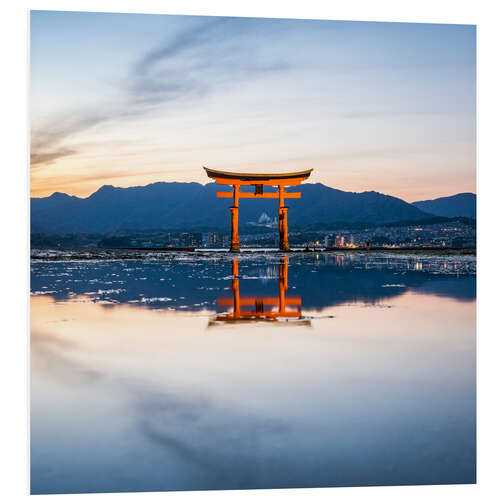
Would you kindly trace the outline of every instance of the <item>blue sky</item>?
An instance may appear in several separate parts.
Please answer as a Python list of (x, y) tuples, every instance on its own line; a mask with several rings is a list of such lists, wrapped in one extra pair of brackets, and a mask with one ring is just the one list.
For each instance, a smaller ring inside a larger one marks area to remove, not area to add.
[(57, 190), (85, 197), (105, 183), (120, 186), (140, 185), (158, 181), (207, 181), (200, 166), (239, 171), (287, 171), (315, 168), (310, 180), (348, 191), (375, 190), (411, 201), (475, 190), (475, 83), (476, 57), (475, 26), (207, 17), (31, 11), (31, 194), (43, 197)]

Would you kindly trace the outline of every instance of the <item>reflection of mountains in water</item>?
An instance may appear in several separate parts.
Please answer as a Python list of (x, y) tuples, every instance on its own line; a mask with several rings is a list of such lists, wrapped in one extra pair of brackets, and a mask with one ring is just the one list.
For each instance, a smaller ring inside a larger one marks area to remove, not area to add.
[[(88, 261), (32, 262), (32, 294), (50, 294), (55, 300), (66, 300), (83, 296), (96, 302), (110, 304), (125, 303), (177, 310), (217, 310), (217, 298), (231, 294), (233, 277), (231, 273), (232, 255), (201, 256), (178, 253), (162, 260), (124, 261)], [(320, 310), (329, 306), (358, 302), (373, 304), (409, 291), (431, 294), (467, 301), (474, 300), (476, 295), (475, 268), (475, 258), (453, 257), (384, 257), (352, 255), (347, 256), (317, 255), (293, 255), (288, 256), (288, 292), (290, 296), (301, 297), (301, 308)], [(280, 255), (243, 255), (239, 257), (239, 282), (242, 293), (252, 297), (276, 296), (279, 289), (279, 275)]]

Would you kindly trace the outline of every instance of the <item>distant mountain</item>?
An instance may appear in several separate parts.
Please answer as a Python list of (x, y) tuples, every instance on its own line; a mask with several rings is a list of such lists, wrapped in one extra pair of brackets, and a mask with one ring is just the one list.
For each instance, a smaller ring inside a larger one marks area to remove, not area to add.
[[(78, 232), (95, 233), (105, 233), (127, 229), (151, 229), (190, 230), (227, 229), (229, 224), (231, 199), (217, 198), (215, 192), (229, 189), (214, 183), (203, 185), (197, 183), (160, 182), (144, 186), (121, 188), (105, 185), (87, 198), (81, 198), (57, 192), (46, 198), (31, 198), (31, 228), (33, 233), (61, 234)], [(317, 183), (304, 185), (294, 189), (302, 192), (302, 199), (288, 199), (290, 229), (332, 224), (337, 222), (380, 224), (403, 220), (420, 220), (430, 217), (418, 208), (400, 199), (372, 191), (360, 193), (346, 192)], [(277, 213), (277, 199), (240, 199), (240, 226), (243, 230), (247, 222), (257, 222), (264, 211), (273, 218)]]
[(451, 217), (460, 217), (476, 218), (476, 194), (470, 193), (461, 193), (451, 196), (438, 198), (433, 200), (419, 201), (412, 203), (412, 205), (427, 213), (438, 216)]

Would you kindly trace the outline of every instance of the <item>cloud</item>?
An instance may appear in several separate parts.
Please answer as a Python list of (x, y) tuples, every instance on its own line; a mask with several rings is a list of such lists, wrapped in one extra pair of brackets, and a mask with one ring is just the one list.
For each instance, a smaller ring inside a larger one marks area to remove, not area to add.
[(165, 43), (146, 52), (130, 67), (130, 71), (122, 81), (125, 99), (120, 105), (101, 110), (84, 110), (68, 112), (34, 128), (32, 132), (31, 151), (32, 166), (49, 165), (64, 157), (79, 154), (79, 149), (72, 141), (76, 135), (100, 124), (132, 119), (143, 116), (161, 107), (167, 112), (169, 105), (181, 102), (190, 104), (217, 90), (223, 90), (267, 74), (286, 70), (289, 66), (284, 60), (269, 60), (263, 36), (273, 34), (276, 30), (263, 30), (261, 24), (242, 19), (226, 18), (214, 18), (195, 25), (190, 25)]
[(32, 153), (30, 156), (30, 162), (32, 167), (40, 165), (49, 165), (56, 162), (58, 159), (77, 154), (77, 151), (73, 149), (69, 149), (61, 148), (61, 149), (50, 151), (52, 152), (40, 153)]
[(71, 113), (69, 112), (64, 114), (55, 116), (50, 120), (42, 124), (33, 127), (31, 133), (31, 147), (30, 162), (32, 167), (52, 164), (61, 158), (78, 154), (78, 149), (74, 146), (60, 146), (65, 140), (102, 122), (108, 118), (106, 114), (94, 112), (89, 112)]
[(265, 45), (258, 35), (262, 36), (260, 25), (248, 20), (229, 18), (217, 18), (186, 29), (163, 45), (148, 52), (134, 65), (130, 76), (128, 90), (132, 104), (155, 105), (194, 97), (199, 98), (226, 84), (234, 85), (245, 80), (257, 78), (261, 75), (286, 69), (288, 65), (282, 61), (266, 61)]
[(157, 63), (163, 60), (176, 57), (190, 48), (197, 47), (201, 44), (209, 42), (219, 27), (227, 23), (228, 18), (215, 18), (215, 19), (202, 23), (183, 31), (171, 41), (163, 46), (154, 49), (145, 54), (136, 64), (134, 68), (134, 72), (139, 75), (146, 73)]

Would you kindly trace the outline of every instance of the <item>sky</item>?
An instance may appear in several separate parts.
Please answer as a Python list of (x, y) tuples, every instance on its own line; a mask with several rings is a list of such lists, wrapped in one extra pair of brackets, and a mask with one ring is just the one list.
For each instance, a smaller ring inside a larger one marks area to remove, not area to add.
[(476, 191), (476, 26), (452, 25), (153, 15), (40, 11), (30, 11), (31, 196), (47, 196), (56, 191), (86, 197), (105, 184), (123, 187), (142, 185), (160, 181), (210, 182), (201, 166), (230, 171), (285, 172), (314, 168), (309, 181), (352, 192), (375, 191), (413, 201)]

